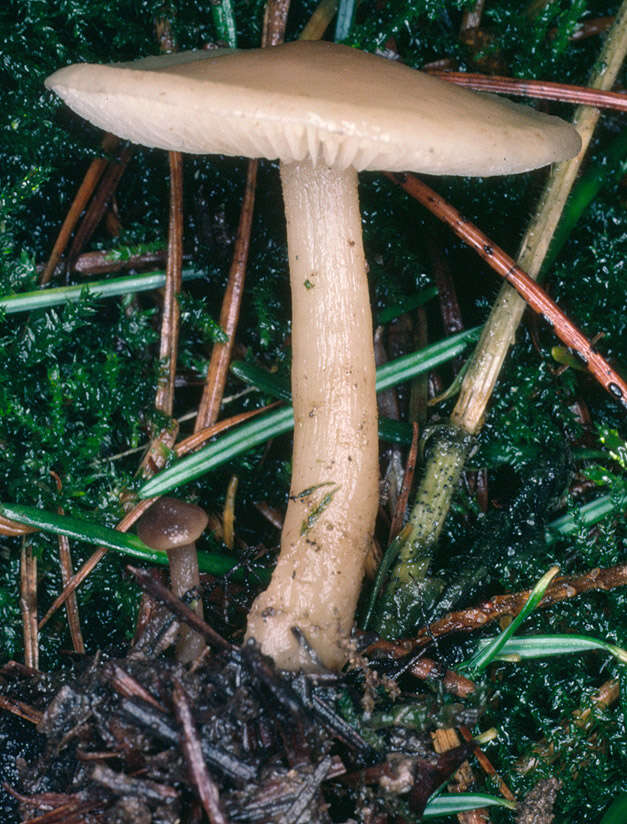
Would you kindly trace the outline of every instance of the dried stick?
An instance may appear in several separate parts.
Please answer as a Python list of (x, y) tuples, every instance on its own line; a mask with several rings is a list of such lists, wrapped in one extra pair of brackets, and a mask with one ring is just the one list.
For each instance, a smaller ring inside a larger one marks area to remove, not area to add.
[(304, 40), (317, 40), (321, 39), (336, 13), (339, 5), (339, 0), (321, 0), (307, 23), (300, 34), (299, 39)]
[[(494, 596), (480, 605), (447, 614), (441, 619), (421, 628), (413, 638), (393, 641), (378, 640), (368, 648), (370, 653), (381, 652), (396, 657), (404, 656), (428, 644), (435, 639), (454, 632), (472, 632), (504, 616), (516, 616), (530, 597), (531, 590), (521, 592)], [(627, 585), (627, 564), (603, 569), (594, 569), (580, 576), (556, 578), (546, 591), (538, 606), (543, 608), (593, 590), (601, 590), (605, 591)]]
[[(426, 574), (433, 547), (438, 538), (472, 444), (472, 437), (481, 429), (487, 405), (526, 305), (509, 284), (502, 288), (476, 348), (463, 381), (459, 397), (450, 419), (451, 424), (435, 444), (432, 459), (428, 461), (411, 515), (412, 531), (401, 548), (399, 560), (391, 576), (378, 620), (380, 633), (394, 634), (402, 631), (415, 616), (410, 613), (411, 606), (419, 597), (420, 584)], [(525, 234), (517, 260), (518, 266), (533, 278), (537, 277), (600, 114), (597, 108), (581, 107), (575, 112), (574, 123), (582, 139), (582, 148), (577, 158), (554, 166), (536, 213)], [(606, 91), (612, 87), (627, 50), (627, 0), (624, 0), (614, 26), (605, 42), (597, 66), (592, 73), (589, 86)], [(613, 380), (605, 384), (611, 392)]]
[(182, 207), (183, 189), (182, 156), (180, 152), (169, 152), (170, 188), (168, 249), (166, 269), (166, 279), (162, 312), (162, 322), (159, 357), (163, 368), (163, 375), (159, 377), (155, 402), (155, 406), (158, 410), (171, 417), (173, 412), (174, 392), (178, 344), (179, 316), (178, 296), (180, 292), (182, 279), (182, 260), (183, 214)]
[(194, 723), (189, 700), (181, 683), (176, 678), (174, 682), (172, 700), (176, 716), (182, 731), (181, 740), (181, 745), (187, 766), (191, 782), (195, 788), (199, 798), (211, 824), (229, 824), (221, 808), (218, 787), (209, 773), (203, 756), (201, 744)]
[[(501, 290), (472, 358), (471, 364), (463, 382), (459, 398), (450, 421), (474, 435), (481, 427), (487, 405), (525, 308), (525, 302), (508, 286), (504, 286)], [(556, 165), (553, 169), (542, 196), (536, 213), (525, 233), (517, 259), (517, 264), (536, 280), (566, 201), (579, 170), (600, 115), (599, 108), (578, 107), (572, 121), (582, 139), (582, 149), (576, 158)], [(589, 86), (604, 91), (611, 89), (627, 51), (627, 2), (623, 2), (615, 23), (606, 40), (597, 64), (590, 78)]]
[(223, 395), (235, 337), (243, 293), (249, 249), (258, 162), (252, 159), (248, 164), (244, 194), (230, 272), (222, 305), (219, 322), (227, 337), (225, 344), (216, 342), (213, 347), (205, 384), (195, 423), (195, 432), (212, 425), (217, 420)]
[[(74, 593), (65, 601), (66, 613), (71, 639), (74, 651), (81, 654), (85, 653), (85, 648), (81, 630), (77, 599), (75, 593)], [(58, 535), (59, 556), (63, 588), (73, 576), (73, 568), (69, 541), (68, 536)], [(62, 488), (62, 483), (58, 474), (51, 470), (50, 473), (54, 479), (59, 493)], [(64, 515), (63, 508), (58, 509), (59, 514)]]
[(620, 111), (627, 111), (627, 93), (607, 91), (592, 87), (586, 87), (549, 81), (520, 79), (475, 73), (433, 70), (429, 69), (428, 73), (452, 83), (476, 90), (564, 102), (575, 103), (579, 105), (592, 106), (604, 109), (612, 109)]
[(85, 245), (89, 240), (103, 216), (107, 207), (132, 156), (133, 148), (127, 143), (116, 160), (108, 162), (107, 166), (102, 175), (95, 193), (86, 211), (82, 221), (74, 237), (67, 256), (67, 264), (70, 269)]
[[(93, 160), (90, 165), (69, 209), (58, 235), (49, 258), (40, 278), (40, 285), (44, 285), (49, 282), (83, 210), (86, 206), (109, 162), (105, 156)], [(118, 144), (118, 138), (109, 134), (105, 134), (102, 141), (102, 150), (106, 153), (112, 152)]]
[(32, 550), (30, 540), (23, 538), (20, 562), (20, 605), (22, 617), (24, 646), (24, 659), (25, 665), (37, 671), (39, 663), (38, 633), (37, 620), (37, 560)]
[(388, 177), (400, 184), (402, 188), (430, 210), (434, 215), (448, 224), (455, 233), (463, 240), (522, 296), (524, 302), (545, 319), (559, 339), (576, 352), (580, 360), (608, 392), (627, 406), (627, 384), (596, 350), (594, 344), (586, 338), (537, 283), (503, 250), (491, 241), (489, 237), (464, 217), (451, 205), (414, 175), (387, 173)]

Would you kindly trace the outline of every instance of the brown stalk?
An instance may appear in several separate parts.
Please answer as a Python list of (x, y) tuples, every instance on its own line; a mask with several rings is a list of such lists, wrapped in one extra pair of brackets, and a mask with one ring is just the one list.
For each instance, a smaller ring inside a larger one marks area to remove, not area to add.
[[(498, 774), (485, 753), (481, 749), (475, 742), (474, 749), (474, 754), (483, 770), (489, 777), (497, 783), (499, 791), (504, 798), (511, 801), (516, 801), (515, 796), (504, 781)], [(459, 731), (463, 739), (468, 743), (473, 743), (473, 736), (469, 729), (464, 726), (460, 726)]]
[(250, 160), (248, 164), (243, 200), (230, 271), (219, 320), (220, 326), (227, 336), (226, 343), (214, 343), (203, 392), (199, 407), (195, 425), (195, 432), (212, 425), (217, 420), (223, 395), (235, 337), (243, 293), (249, 248), (255, 196), (255, 188), (258, 164), (257, 160)]
[(162, 324), (159, 356), (163, 369), (163, 375), (159, 379), (155, 401), (155, 407), (166, 415), (172, 416), (178, 344), (179, 312), (178, 296), (180, 292), (182, 279), (183, 211), (182, 207), (183, 189), (182, 156), (180, 152), (169, 152), (170, 187), (168, 248), (166, 271), (166, 279), (162, 312)]
[[(66, 612), (72, 645), (75, 652), (81, 654), (85, 653), (85, 647), (81, 629), (77, 601), (75, 592), (69, 596), (65, 603)], [(69, 540), (66, 536), (58, 535), (59, 555), (63, 586), (65, 587), (71, 579), (73, 575), (73, 570)], [(59, 514), (64, 515), (63, 510), (59, 508)]]
[[(85, 648), (81, 630), (77, 599), (74, 592), (65, 603), (67, 619), (72, 643), (74, 651), (81, 654), (85, 653)], [(69, 540), (66, 536), (58, 535), (59, 556), (63, 588), (73, 576), (73, 568)], [(51, 470), (50, 474), (53, 476), (59, 493), (62, 487), (61, 480), (58, 474)], [(64, 513), (63, 508), (59, 508), (58, 513), (63, 516)]]
[(339, 4), (339, 0), (321, 0), (303, 29), (299, 37), (302, 40), (320, 40), (336, 14)]
[(228, 824), (228, 820), (221, 808), (218, 787), (212, 778), (207, 768), (202, 752), (201, 744), (196, 730), (188, 697), (181, 683), (176, 678), (174, 682), (172, 700), (176, 716), (182, 731), (181, 740), (181, 745), (191, 782), (195, 789), (211, 824)]
[(36, 725), (42, 720), (43, 713), (35, 708), (21, 701), (7, 698), (7, 697), (0, 695), (0, 709), (5, 710), (30, 722)]
[(96, 191), (87, 209), (73, 240), (67, 255), (67, 265), (70, 270), (75, 261), (91, 237), (103, 216), (110, 201), (129, 162), (134, 148), (127, 144), (123, 148), (116, 160), (108, 162), (107, 166), (99, 181)]
[(612, 109), (620, 111), (627, 111), (627, 94), (621, 92), (605, 91), (593, 88), (548, 81), (520, 79), (487, 74), (432, 70), (428, 73), (455, 84), (480, 91), (573, 103), (604, 109)]
[[(220, 325), (227, 337), (227, 342), (214, 344), (195, 425), (195, 432), (213, 424), (218, 418), (233, 348), (243, 294), (250, 243), (250, 237), (254, 207), (258, 161), (249, 159), (239, 223), (234, 246), (233, 256), (219, 320)], [(265, 9), (262, 43), (263, 48), (277, 45), (283, 41), (287, 15), (289, 8), (289, 0), (269, 0)]]
[[(40, 285), (44, 285), (49, 282), (83, 210), (86, 206), (109, 162), (108, 157), (95, 158), (91, 163), (68, 211), (52, 250), (49, 258), (40, 278)], [(101, 149), (106, 153), (113, 152), (119, 142), (117, 137), (106, 133), (102, 140)]]
[[(454, 728), (438, 728), (431, 735), (434, 751), (439, 754), (455, 749), (461, 745), (461, 741)], [(466, 792), (476, 783), (473, 771), (468, 761), (464, 761), (454, 774), (448, 788), (452, 792)], [(489, 824), (490, 816), (486, 809), (481, 808), (465, 812), (458, 813), (457, 818), (460, 824)]]
[(479, 28), (483, 11), (485, 0), (475, 0), (474, 6), (463, 13), (460, 27), (459, 36), (461, 41), (465, 43), (465, 35), (470, 32)]
[[(192, 451), (200, 446), (207, 440), (222, 431), (275, 407), (277, 402), (265, 407), (239, 414), (198, 432), (181, 441), (175, 448), (176, 453), (179, 457)], [(66, 601), (97, 565), (108, 552), (107, 548), (99, 547), (68, 581), (63, 590), (56, 598), (39, 624), (40, 630), (50, 618)], [(126, 532), (150, 506), (157, 498), (153, 497), (141, 501), (128, 512), (115, 528), (122, 532)]]
[[(531, 594), (531, 589), (522, 592), (497, 595), (477, 606), (450, 613), (437, 621), (421, 628), (414, 638), (391, 641), (379, 640), (369, 647), (370, 653), (379, 652), (396, 657), (400, 657), (428, 644), (435, 639), (454, 632), (472, 632), (504, 616), (515, 616), (520, 612)], [(538, 606), (543, 608), (594, 590), (601, 590), (605, 591), (627, 585), (627, 563), (604, 569), (596, 568), (578, 576), (556, 578), (548, 588)]]
[(38, 633), (37, 622), (37, 559), (33, 553), (30, 541), (23, 539), (22, 544), (20, 563), (20, 603), (23, 627), (24, 649), (24, 659), (25, 665), (37, 671), (39, 663)]
[(557, 337), (576, 352), (582, 363), (608, 392), (627, 407), (627, 384), (610, 366), (589, 341), (556, 305), (542, 288), (508, 255), (456, 209), (416, 177), (410, 174), (386, 174), (435, 215), (449, 225), (451, 229), (517, 291), (534, 311), (541, 315), (553, 329)]

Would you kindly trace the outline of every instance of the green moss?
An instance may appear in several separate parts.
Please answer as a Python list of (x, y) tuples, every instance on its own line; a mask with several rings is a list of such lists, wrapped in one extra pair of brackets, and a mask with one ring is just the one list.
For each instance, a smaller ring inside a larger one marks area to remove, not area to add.
[[(548, 547), (542, 539), (545, 522), (600, 493), (623, 491), (625, 470), (609, 453), (621, 449), (626, 433), (621, 409), (584, 374), (571, 369), (557, 376), (549, 351), (556, 339), (542, 326), (532, 326), (541, 354), (528, 331), (521, 331), (498, 388), (471, 467), (487, 469), (492, 499), (500, 506), (483, 518), (466, 490), (458, 491), (430, 574), (444, 586), (439, 610), (466, 604), (500, 590), (526, 588), (555, 561), (569, 574), (624, 562), (625, 524), (612, 518)], [(158, 302), (151, 295), (101, 302), (87, 299), (61, 310), (0, 318), (0, 499), (47, 507), (114, 525), (121, 515), (120, 491), (132, 485), (139, 456), (122, 454), (146, 444), (155, 415), (152, 407), (157, 376)], [(45, 76), (64, 64), (81, 61), (108, 62), (158, 52), (153, 23), (163, 4), (128, 0), (6, 0), (0, 11), (3, 45), (0, 63), (0, 166), (0, 293), (8, 294), (33, 288), (69, 205), (91, 159), (100, 154), (100, 133), (70, 114), (43, 86)], [(600, 712), (591, 735), (561, 723), (608, 678), (619, 673), (615, 665), (590, 654), (579, 659), (492, 668), (484, 679), (490, 712), (481, 725), (495, 724), (501, 736), (487, 753), (510, 785), (523, 794), (541, 776), (554, 771), (565, 783), (558, 800), (557, 821), (596, 822), (625, 783), (624, 718), (620, 705)], [(614, 14), (617, 4), (606, 2), (547, 3), (532, 17), (526, 1), (487, 3), (482, 26), (488, 35), (478, 49), (457, 39), (464, 3), (438, 0), (363, 1), (347, 42), (371, 50), (398, 47), (403, 60), (414, 66), (447, 57), (469, 71), (500, 68), (502, 74), (583, 83), (595, 59), (600, 39), (569, 40), (578, 20)], [(246, 165), (241, 160), (185, 158), (185, 252), (206, 271), (205, 281), (190, 283), (182, 300), (181, 367), (187, 381), (177, 392), (175, 415), (193, 410), (213, 340), (220, 339), (217, 320), (238, 221)], [(624, 192), (616, 175), (606, 182), (581, 218), (545, 279), (552, 294), (587, 334), (605, 333), (599, 345), (623, 372), (627, 357)], [(289, 294), (277, 164), (261, 165), (245, 296), (237, 339), (248, 361), (289, 372)], [(359, 183), (375, 310), (385, 309), (433, 284), (432, 261), (423, 233), (436, 234), (432, 218), (385, 178), (366, 173)], [(238, 474), (237, 529), (252, 549), (244, 554), (245, 568), (253, 570), (257, 546), (277, 544), (277, 532), (254, 509), (256, 500), (283, 506), (289, 485), (289, 441), (283, 437), (180, 491), (221, 510), (229, 475)], [(92, 249), (164, 246), (167, 234), (167, 163), (164, 153), (137, 148), (116, 195), (123, 233), (114, 240), (101, 224), (91, 242)], [(513, 255), (545, 173), (513, 178), (435, 181), (432, 185)], [(132, 632), (138, 592), (123, 574), (123, 560), (109, 554), (78, 592), (82, 624), (89, 650), (109, 642), (123, 644)], [(529, 629), (584, 632), (625, 644), (627, 605), (623, 591), (591, 594), (537, 614)], [(454, 275), (467, 327), (482, 321), (499, 285), (496, 276), (445, 230), (436, 231)], [(0, 641), (3, 660), (23, 654), (18, 592), (20, 540), (0, 537)], [(217, 37), (207, 5), (194, 0), (179, 7), (171, 24), (180, 48), (197, 48)], [(40, 611), (44, 612), (61, 587), (55, 539), (39, 535), (30, 539), (38, 557)], [(258, 46), (263, 16), (263, 0), (232, 0), (240, 47)], [(59, 666), (69, 642), (62, 610), (41, 633), (43, 667)], [(544, 734), (555, 744), (557, 760), (522, 776), (515, 766)], [(601, 165), (620, 127), (617, 115), (604, 115), (592, 148), (592, 160)], [(473, 641), (455, 639), (434, 651), (450, 664), (466, 658)], [(292, 2), (287, 35), (293, 40), (316, 3)], [(228, 414), (260, 406), (266, 399), (256, 392), (230, 401)], [(426, 306), (431, 340), (441, 335), (436, 301)], [(231, 603), (234, 621), (241, 624), (250, 592)], [(606, 451), (603, 459), (577, 458), (581, 445)], [(593, 425), (582, 425), (573, 408), (583, 398)], [(72, 546), (76, 566), (89, 555), (89, 547)], [(237, 396), (243, 385), (230, 377), (226, 395)], [(593, 482), (567, 491), (575, 477)], [(505, 813), (493, 812), (493, 820), (512, 820)], [(551, 106), (568, 117), (568, 106)], [(62, 478), (60, 493), (51, 470)]]

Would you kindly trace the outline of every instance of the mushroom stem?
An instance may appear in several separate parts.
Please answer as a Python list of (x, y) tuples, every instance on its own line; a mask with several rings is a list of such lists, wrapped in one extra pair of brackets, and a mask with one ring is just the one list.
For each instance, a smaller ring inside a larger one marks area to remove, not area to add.
[(350, 632), (364, 571), (364, 563), (371, 544), (378, 499), (378, 451), (373, 334), (355, 169), (338, 171), (306, 161), (280, 166), (286, 216), (292, 296), (292, 391), (295, 423), (291, 492), (282, 535), (280, 556), (268, 589), (257, 598), (249, 615), (247, 632), (282, 669), (316, 669), (316, 664), (291, 631), (294, 626), (299, 628), (324, 666), (336, 669), (342, 666), (347, 656), (340, 643)]
[[(197, 555), (195, 543), (191, 543), (168, 550), (169, 568), (171, 590), (178, 598), (182, 598), (190, 590), (200, 587), (200, 579)], [(183, 663), (187, 663), (198, 657), (205, 648), (205, 642), (202, 636), (185, 624), (181, 624), (178, 632), (176, 646), (176, 659)], [(203, 619), (203, 608), (201, 598), (196, 598), (189, 606), (199, 617)]]

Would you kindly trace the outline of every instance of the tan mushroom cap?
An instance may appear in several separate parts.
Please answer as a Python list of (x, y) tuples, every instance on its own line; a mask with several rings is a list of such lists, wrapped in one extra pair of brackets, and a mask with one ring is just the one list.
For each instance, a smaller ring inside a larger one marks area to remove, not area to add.
[(574, 128), (560, 119), (508, 101), (469, 91), (394, 62), (335, 43), (298, 41), (267, 49), (231, 52), (193, 52), (110, 65), (77, 64), (57, 71), (46, 82), (72, 109), (96, 125), (119, 136), (147, 146), (190, 153), (276, 158), (286, 162), (309, 160), (331, 167), (481, 176), (522, 172), (574, 156), (580, 149), (580, 139)]
[(138, 537), (148, 546), (159, 551), (167, 551), (194, 543), (200, 536), (208, 524), (208, 517), (206, 513), (201, 507), (170, 497), (162, 497), (155, 502), (138, 521), (137, 530)]

